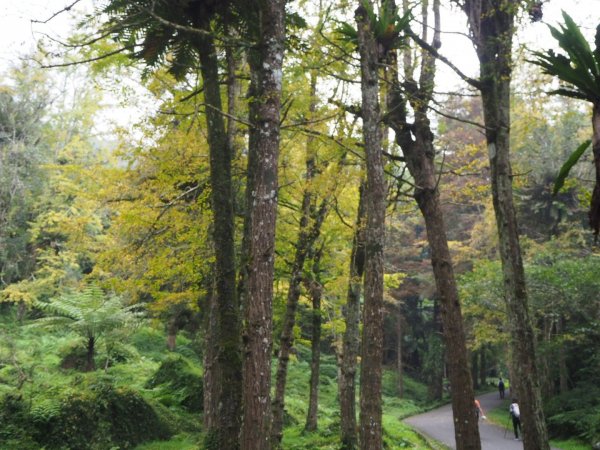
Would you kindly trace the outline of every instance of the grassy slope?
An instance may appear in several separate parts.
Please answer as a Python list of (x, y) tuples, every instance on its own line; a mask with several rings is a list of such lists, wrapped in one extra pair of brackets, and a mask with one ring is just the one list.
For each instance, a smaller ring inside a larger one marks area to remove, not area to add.
[[(304, 428), (308, 403), (307, 397), (310, 371), (308, 362), (309, 352), (306, 348), (299, 348), (299, 360), (290, 361), (288, 376), (286, 403), (286, 427), (284, 431), (283, 448), (287, 450), (339, 449), (339, 417), (336, 380), (337, 370), (334, 357), (330, 355), (323, 355), (321, 366), (319, 408), (319, 429), (315, 432), (305, 432)], [(396, 397), (396, 375), (387, 371), (384, 376), (384, 411), (383, 422), (387, 449), (393, 450), (400, 449), (428, 450), (442, 448), (429, 443), (401, 422), (402, 418), (424, 411), (425, 405), (420, 405), (415, 399), (426, 398), (426, 387), (410, 379), (405, 380), (405, 390), (409, 399), (401, 400)], [(201, 448), (196, 444), (202, 437), (198, 435), (181, 434), (167, 442), (154, 442), (137, 447), (137, 450), (165, 450), (172, 449), (193, 450)]]
[[(202, 436), (197, 426), (201, 423), (201, 416), (187, 413), (177, 408), (161, 406), (158, 400), (164, 400), (164, 392), (146, 388), (145, 383), (151, 377), (168, 354), (165, 349), (165, 337), (162, 332), (148, 327), (141, 327), (132, 335), (120, 351), (124, 361), (110, 366), (106, 372), (102, 369), (105, 361), (102, 343), (98, 349), (97, 365), (100, 369), (93, 373), (86, 374), (73, 370), (63, 370), (58, 367), (63, 356), (82, 344), (78, 337), (68, 333), (53, 334), (37, 329), (16, 327), (10, 320), (5, 321), (0, 318), (2, 325), (0, 356), (2, 360), (9, 361), (14, 357), (18, 360), (20, 368), (28, 374), (30, 381), (26, 382), (20, 392), (29, 400), (32, 408), (59, 408), (58, 399), (78, 390), (85, 389), (101, 380), (117, 386), (126, 386), (139, 392), (170, 417), (168, 421), (181, 431), (169, 441), (148, 443), (138, 446), (137, 450), (186, 450), (199, 449)], [(284, 449), (330, 449), (339, 448), (339, 416), (337, 396), (337, 369), (334, 357), (330, 355), (323, 355), (320, 382), (319, 430), (311, 433), (304, 432), (308, 399), (309, 364), (310, 350), (301, 347), (298, 354), (299, 360), (291, 361), (289, 369), (286, 401), (287, 419), (283, 443)], [(426, 397), (425, 387), (408, 378), (405, 382), (406, 399), (398, 399), (396, 395), (396, 376), (392, 371), (384, 374), (384, 429), (387, 448), (391, 450), (408, 448), (424, 450), (434, 448), (401, 422), (402, 418), (422, 411), (427, 406), (417, 401)], [(0, 367), (0, 394), (15, 391), (15, 371), (10, 363)], [(181, 336), (178, 340), (178, 352), (196, 365), (201, 363), (194, 351), (195, 344)]]

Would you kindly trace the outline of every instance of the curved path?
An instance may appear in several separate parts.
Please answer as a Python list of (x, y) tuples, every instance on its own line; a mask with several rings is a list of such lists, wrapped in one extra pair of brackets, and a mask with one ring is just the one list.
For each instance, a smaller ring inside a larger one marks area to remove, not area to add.
[[(403, 421), (408, 424), (426, 436), (444, 444), (451, 449), (456, 449), (455, 445), (454, 430), (452, 416), (451, 405), (447, 405), (420, 415), (409, 417)], [(482, 450), (523, 450), (523, 445), (522, 441), (514, 440), (514, 436), (511, 423), (511, 430), (506, 430), (485, 420), (479, 421)], [(502, 404), (497, 392), (491, 392), (477, 397), (481, 403), (482, 409), (486, 412)], [(508, 410), (506, 415), (508, 421)]]

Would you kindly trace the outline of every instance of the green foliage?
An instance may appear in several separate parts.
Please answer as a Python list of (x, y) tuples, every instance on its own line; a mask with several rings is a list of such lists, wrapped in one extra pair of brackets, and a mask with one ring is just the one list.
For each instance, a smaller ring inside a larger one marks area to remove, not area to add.
[[(404, 42), (406, 38), (403, 34), (409, 30), (411, 19), (413, 18), (411, 10), (401, 16), (392, 8), (390, 8), (389, 0), (385, 0), (381, 6), (378, 15), (373, 8), (373, 4), (369, 2), (364, 2), (363, 5), (368, 17), (371, 28), (377, 40), (385, 48), (381, 50), (388, 50), (392, 48), (399, 48)], [(352, 25), (346, 22), (340, 22), (336, 31), (343, 41), (347, 41), (356, 46), (358, 45), (358, 36), (356, 28)]]
[(98, 285), (90, 284), (80, 292), (68, 293), (52, 299), (46, 303), (37, 302), (36, 306), (51, 315), (37, 320), (36, 324), (43, 327), (59, 328), (65, 326), (78, 334), (87, 337), (100, 337), (120, 327), (127, 325), (132, 325), (139, 315), (136, 311), (140, 308), (136, 306), (125, 307), (121, 298), (114, 295), (107, 295)]
[(36, 302), (38, 307), (51, 315), (37, 319), (32, 325), (46, 329), (55, 330), (68, 329), (85, 339), (84, 345), (86, 345), (88, 362), (85, 370), (90, 370), (91, 359), (94, 358), (96, 341), (103, 337), (110, 357), (110, 351), (119, 339), (123, 339), (125, 327), (129, 330), (136, 325), (140, 317), (139, 307), (135, 305), (127, 307), (123, 305), (122, 299), (115, 295), (106, 295), (102, 289), (96, 285), (92, 284), (84, 288), (81, 292), (69, 293), (51, 299), (48, 303)]
[(4, 430), (0, 436), (1, 448), (10, 448), (12, 441), (23, 441), (22, 448), (33, 448), (42, 446), (48, 449), (78, 448), (101, 449), (109, 449), (117, 446), (124, 449), (129, 448), (147, 440), (168, 438), (171, 432), (166, 424), (159, 417), (151, 406), (139, 394), (127, 389), (117, 388), (101, 383), (86, 390), (82, 390), (51, 401), (36, 404), (33, 408), (29, 409), (21, 398), (5, 396), (0, 403), (0, 413)]
[(203, 380), (200, 371), (192, 366), (188, 360), (180, 356), (168, 357), (160, 366), (153, 376), (147, 381), (146, 387), (150, 389), (159, 388), (160, 392), (158, 396), (159, 401), (167, 406), (180, 406), (190, 412), (200, 412), (203, 408)]
[[(533, 52), (536, 59), (531, 62), (542, 67), (544, 73), (557, 77), (568, 85), (553, 92), (557, 94), (585, 100), (596, 103), (600, 102), (600, 47), (596, 48), (593, 52), (580, 30), (571, 17), (563, 10), (563, 17), (566, 23), (558, 29), (549, 25), (552, 35), (566, 55), (555, 53), (552, 49), (545, 52)], [(596, 41), (600, 35), (600, 25), (597, 30)]]
[(61, 400), (58, 411), (47, 411), (37, 410), (33, 420), (36, 424), (38, 441), (52, 448), (106, 448), (118, 445), (122, 448), (131, 448), (141, 442), (154, 439), (163, 439), (169, 437), (171, 432), (148, 403), (143, 400), (138, 393), (124, 389), (116, 389), (108, 385), (101, 385), (89, 391), (73, 394)]
[(579, 160), (585, 151), (591, 144), (591, 140), (587, 140), (580, 145), (578, 147), (571, 155), (563, 165), (560, 170), (558, 175), (557, 175), (553, 189), (553, 194), (556, 195), (564, 185), (565, 180), (569, 173), (571, 169)]
[(1, 292), (6, 286), (29, 276), (33, 270), (34, 256), (29, 245), (29, 222), (33, 219), (35, 198), (42, 193), (48, 179), (41, 166), (50, 159), (48, 146), (40, 139), (44, 134), (44, 127), (42, 123), (48, 112), (49, 80), (38, 70), (23, 65), (17, 69), (13, 69), (7, 77), (0, 76), (0, 302), (4, 296)]
[(545, 406), (546, 414), (549, 426), (549, 432), (552, 437), (570, 437), (577, 436), (588, 443), (593, 444), (600, 441), (600, 389), (597, 385), (584, 384), (564, 394), (559, 395), (549, 400)]
[(143, 444), (136, 447), (135, 450), (199, 450), (200, 448), (197, 442), (197, 437), (185, 434), (175, 435), (170, 441), (156, 441)]
[(16, 450), (21, 449), (26, 450), (38, 448), (39, 444), (34, 440), (26, 406), (21, 396), (11, 394), (0, 397), (0, 422), (2, 425), (0, 428), (0, 447), (7, 450)]

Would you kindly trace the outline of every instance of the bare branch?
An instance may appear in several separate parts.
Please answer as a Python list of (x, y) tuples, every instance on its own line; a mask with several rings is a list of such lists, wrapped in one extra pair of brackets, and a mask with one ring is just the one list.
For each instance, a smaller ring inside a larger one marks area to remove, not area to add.
[(120, 48), (111, 52), (106, 53), (96, 57), (64, 63), (54, 64), (43, 64), (39, 61), (34, 59), (40, 66), (40, 67), (45, 69), (50, 68), (67, 67), (77, 65), (98, 61), (123, 52), (130, 49), (135, 48), (135, 45), (129, 45)]
[(81, 1), (82, 0), (75, 0), (74, 2), (60, 10), (51, 15), (48, 19), (44, 20), (40, 20), (32, 19), (31, 22), (32, 23), (46, 24), (56, 17), (57, 16), (65, 12), (67, 12), (71, 10), (75, 5)]
[(472, 78), (463, 73), (463, 72), (444, 56), (439, 53), (435, 48), (423, 40), (410, 29), (407, 33), (417, 44), (429, 52), (438, 59), (443, 62), (449, 67), (462, 79), (467, 83), (472, 86), (478, 89), (481, 89), (481, 85), (480, 81)]
[(447, 113), (445, 113), (437, 109), (430, 105), (429, 104), (428, 108), (438, 114), (449, 119), (468, 124), (472, 125), (483, 130), (487, 129), (486, 128), (483, 124), (477, 122), (451, 115)]

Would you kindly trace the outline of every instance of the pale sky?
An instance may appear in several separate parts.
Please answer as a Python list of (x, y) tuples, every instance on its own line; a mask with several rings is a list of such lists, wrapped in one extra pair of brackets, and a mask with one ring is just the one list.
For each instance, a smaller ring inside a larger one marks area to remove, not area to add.
[[(19, 56), (30, 55), (45, 33), (55, 37), (64, 38), (68, 36), (70, 27), (73, 22), (71, 13), (62, 13), (46, 24), (32, 23), (32, 19), (45, 20), (75, 0), (0, 0), (0, 72), (10, 64), (16, 62)], [(449, 59), (464, 72), (473, 77), (478, 75), (478, 65), (472, 45), (466, 37), (459, 34), (467, 32), (463, 13), (454, 7), (442, 12), (442, 29), (446, 32), (442, 36), (442, 44), (441, 53)], [(544, 7), (544, 22), (555, 25), (562, 20), (560, 10), (565, 9), (583, 29), (587, 37), (592, 42), (595, 28), (600, 21), (600, 0), (546, 0)], [(553, 42), (545, 23), (531, 23), (525, 21), (517, 38), (517, 42), (527, 43), (530, 48), (539, 50), (551, 47)], [(441, 89), (448, 89), (462, 83), (453, 72), (440, 63), (436, 82)], [(81, 0), (75, 8), (87, 7), (88, 12), (93, 4), (97, 4), (99, 0)], [(444, 5), (449, 1), (442, 1)]]
[[(59, 10), (72, 3), (74, 0), (0, 0), (0, 59), (4, 66), (15, 60), (16, 56), (31, 53), (35, 48), (36, 42), (43, 38), (43, 32), (53, 36), (67, 37), (71, 22), (71, 14), (64, 13), (56, 17), (47, 24), (30, 23), (32, 19), (46, 20)], [(561, 20), (560, 12), (563, 8), (572, 16), (579, 25), (589, 28), (588, 36), (592, 39), (594, 26), (600, 21), (600, 0), (546, 0), (544, 7), (544, 21), (553, 24)], [(468, 40), (453, 34), (443, 34), (442, 53), (446, 55), (465, 71), (472, 75), (476, 75), (475, 71), (477, 66), (472, 46)], [(552, 40), (545, 25), (541, 23), (532, 24), (525, 23), (525, 32), (520, 33), (520, 38), (534, 47), (545, 44), (550, 47)], [(451, 7), (454, 11), (450, 16), (446, 13), (442, 15), (442, 27), (444, 31), (466, 32), (463, 13)], [(75, 8), (89, 7), (98, 1), (82, 0)]]

